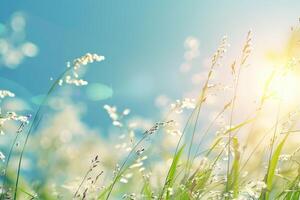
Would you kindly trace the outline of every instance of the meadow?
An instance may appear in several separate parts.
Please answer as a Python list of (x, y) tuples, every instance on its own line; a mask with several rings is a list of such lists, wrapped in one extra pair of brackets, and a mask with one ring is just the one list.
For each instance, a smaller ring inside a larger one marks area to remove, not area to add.
[[(99, 104), (99, 110), (103, 109), (111, 122), (110, 129), (112, 134), (107, 137), (102, 136), (95, 130), (90, 130), (81, 120), (84, 111), (80, 103), (68, 96), (74, 88), (82, 89), (90, 83), (84, 77), (86, 70), (107, 61), (106, 55), (95, 53), (87, 53), (67, 63), (58, 77), (51, 79), (51, 85), (44, 95), (36, 100), (37, 107), (34, 112), (26, 113), (17, 110), (15, 105), (17, 96), (14, 91), (0, 88), (0, 98), (1, 108), (0, 119), (1, 145), (7, 147), (0, 151), (1, 167), (1, 199), (132, 199), (212, 199), (234, 199), (238, 200), (257, 199), (264, 200), (275, 199), (296, 200), (300, 199), (300, 173), (299, 120), (300, 46), (300, 28), (296, 25), (290, 29), (287, 44), (282, 45), (283, 51), (279, 53), (272, 52), (267, 56), (273, 63), (270, 68), (260, 71), (258, 63), (252, 64), (252, 55), (255, 51), (252, 31), (245, 33), (238, 55), (232, 55), (230, 48), (233, 44), (229, 45), (230, 37), (222, 37), (199, 77), (194, 93), (176, 101), (162, 96), (155, 102), (160, 105), (161, 118), (148, 121), (131, 116), (135, 111), (121, 105)], [(189, 50), (187, 56), (193, 57), (197, 52), (198, 45), (196, 39), (188, 38), (184, 44)]]

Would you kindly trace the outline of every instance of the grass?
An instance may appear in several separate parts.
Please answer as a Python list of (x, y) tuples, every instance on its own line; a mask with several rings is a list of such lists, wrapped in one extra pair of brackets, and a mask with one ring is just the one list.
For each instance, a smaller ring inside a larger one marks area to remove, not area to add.
[[(163, 138), (167, 132), (174, 129), (176, 123), (174, 119), (176, 109), (170, 110), (164, 118), (137, 136), (132, 133), (136, 131), (125, 119), (129, 113), (129, 109), (120, 114), (115, 107), (104, 106), (118, 131), (125, 134), (124, 138), (129, 140), (118, 145), (127, 149), (123, 152), (119, 152), (120, 156), (112, 160), (115, 165), (115, 170), (101, 159), (101, 152), (97, 153), (87, 171), (75, 188), (70, 193), (68, 198), (79, 199), (174, 199), (259, 199), (263, 200), (276, 199), (300, 199), (300, 174), (299, 149), (293, 149), (286, 160), (282, 162), (281, 158), (290, 137), (298, 133), (297, 127), (299, 110), (296, 106), (287, 111), (282, 110), (283, 104), (282, 97), (275, 101), (270, 93), (271, 86), (278, 71), (285, 70), (278, 75), (283, 76), (291, 72), (293, 67), (299, 67), (299, 58), (291, 57), (286, 61), (297, 60), (289, 69), (277, 69), (272, 71), (267, 78), (262, 88), (262, 94), (255, 110), (246, 118), (237, 114), (237, 103), (240, 95), (239, 91), (240, 83), (243, 79), (243, 71), (248, 65), (252, 50), (252, 38), (250, 30), (246, 36), (246, 40), (240, 55), (228, 68), (232, 72), (233, 90), (228, 101), (226, 101), (215, 117), (208, 124), (201, 122), (202, 118), (206, 119), (205, 112), (206, 103), (212, 89), (213, 75), (220, 65), (227, 51), (228, 46), (226, 36), (221, 40), (220, 45), (212, 56), (211, 64), (192, 111), (187, 111), (186, 121), (182, 126), (181, 134), (176, 138), (176, 145), (168, 149), (163, 146)], [(87, 54), (82, 57), (74, 60), (73, 65), (69, 67), (54, 81), (42, 103), (37, 110), (26, 133), (16, 133), (5, 163), (1, 199), (52, 199), (57, 199), (61, 194), (55, 195), (50, 192), (45, 185), (41, 184), (40, 188), (46, 187), (33, 194), (23, 188), (35, 189), (24, 179), (20, 185), (22, 163), (28, 142), (32, 133), (37, 131), (46, 110), (46, 106), (56, 89), (64, 83), (79, 86), (87, 84), (84, 80), (78, 78), (79, 68), (95, 61), (102, 61), (104, 58), (95, 54)], [(272, 127), (262, 128), (258, 125), (268, 101), (274, 101), (278, 106), (275, 122), (268, 120)], [(15, 177), (9, 173), (13, 155), (18, 140), (24, 134), (25, 139), (18, 155)], [(220, 127), (216, 125), (219, 118), (224, 115), (228, 117), (227, 126)], [(178, 106), (181, 110), (185, 108), (184, 101)], [(219, 129), (217, 135), (212, 135), (213, 129)], [(209, 147), (203, 146), (204, 141), (210, 143)], [(254, 143), (250, 143), (252, 137), (256, 137)], [(280, 168), (286, 168), (285, 173), (281, 172)], [(283, 131), (284, 124), (287, 131)], [(200, 126), (203, 131), (198, 131)], [(246, 135), (246, 140), (241, 136)], [(162, 174), (156, 171), (162, 170)]]

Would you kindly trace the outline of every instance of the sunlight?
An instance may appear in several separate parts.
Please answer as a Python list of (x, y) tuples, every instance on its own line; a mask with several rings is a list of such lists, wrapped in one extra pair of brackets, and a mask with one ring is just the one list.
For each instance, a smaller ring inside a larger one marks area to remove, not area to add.
[(286, 103), (294, 105), (299, 101), (299, 88), (300, 80), (299, 61), (298, 57), (299, 53), (299, 49), (300, 29), (295, 27), (292, 27), (285, 45), (281, 50), (278, 49), (274, 51), (274, 50), (267, 53), (267, 60), (271, 65), (275, 67), (274, 76), (272, 79), (269, 89), (270, 96), (280, 99)]
[(109, 1), (30, 1), (18, 4), (3, 0), (0, 5), (0, 200), (41, 200), (67, 199), (78, 200), (108, 200), (112, 199), (135, 200), (250, 200), (300, 200), (300, 44), (300, 1), (292, 0), (287, 2), (237, 1), (159, 1), (122, 1), (118, 3)]
[(289, 104), (294, 104), (298, 100), (298, 96), (299, 96), (297, 91), (299, 90), (299, 75), (296, 74), (292, 72), (288, 72), (287, 74), (283, 75), (277, 75), (274, 79), (271, 85), (270, 86), (270, 91), (271, 95)]

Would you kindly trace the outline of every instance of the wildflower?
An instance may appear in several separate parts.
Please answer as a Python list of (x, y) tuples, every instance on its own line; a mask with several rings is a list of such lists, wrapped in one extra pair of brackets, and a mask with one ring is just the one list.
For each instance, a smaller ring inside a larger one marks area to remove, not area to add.
[(120, 182), (125, 184), (129, 182), (128, 181), (126, 178), (122, 178), (121, 177)]
[(174, 120), (170, 120), (165, 122), (160, 122), (154, 123), (156, 124), (149, 129), (144, 132), (144, 134), (146, 134), (151, 135), (157, 131), (159, 131), (157, 130), (161, 127), (164, 127), (174, 122)]
[(122, 114), (124, 115), (128, 115), (130, 113), (130, 109), (125, 109)]
[(0, 113), (0, 131), (1, 135), (4, 135), (3, 129), (2, 129), (5, 123), (9, 121), (14, 121), (21, 122), (21, 125), (17, 132), (21, 132), (23, 127), (24, 127), (24, 125), (29, 123), (29, 118), (30, 120), (31, 115), (21, 116), (23, 115), (18, 115), (14, 112), (8, 112), (4, 115), (3, 116), (1, 112)]
[(171, 104), (171, 109), (177, 113), (182, 113), (184, 109), (194, 109), (196, 104), (196, 103), (195, 99), (187, 98), (182, 99), (184, 100), (176, 100), (176, 102)]
[(140, 149), (136, 151), (138, 152), (136, 152), (138, 156), (142, 154), (143, 153), (145, 149), (143, 148)]
[(2, 99), (6, 97), (15, 97), (15, 94), (8, 90), (0, 90), (0, 98)]
[(115, 175), (120, 171), (120, 167), (119, 164), (116, 164), (115, 169), (113, 171), (114, 176)]
[(143, 172), (145, 169), (146, 168), (142, 167), (139, 169), (139, 172)]
[(143, 164), (143, 162), (138, 162), (134, 164), (133, 164), (129, 167), (130, 169), (134, 168), (138, 168), (142, 166)]
[(77, 86), (81, 86), (89, 84), (88, 83), (87, 81), (80, 79), (71, 78), (71, 76), (69, 75), (65, 77), (65, 82), (68, 84), (72, 84)]
[(122, 196), (122, 200), (123, 199), (135, 200), (137, 198), (135, 193), (130, 193), (132, 194), (125, 194)]
[(181, 136), (182, 134), (182, 133), (178, 128), (179, 124), (174, 121), (170, 122), (165, 125), (165, 129), (166, 133), (177, 136)]
[(227, 37), (225, 35), (222, 39), (221, 43), (218, 48), (214, 55), (213, 56), (211, 62), (212, 62), (212, 66), (215, 66), (217, 64), (218, 66), (219, 62), (218, 64), (219, 59), (223, 58), (224, 55), (227, 50), (227, 48), (229, 45), (227, 41)]
[(123, 126), (121, 122), (117, 121), (113, 121), (113, 125), (117, 127), (122, 127)]
[[(95, 62), (99, 62), (104, 60), (105, 59), (104, 56), (99, 55), (95, 54), (88, 53), (83, 56), (75, 59), (73, 62), (73, 64), (72, 73), (71, 73), (67, 75), (62, 79), (59, 80), (58, 85), (62, 86), (61, 85), (65, 82), (67, 84), (69, 84), (77, 86), (83, 86), (88, 84), (88, 82), (82, 79), (79, 79), (79, 70), (82, 66), (86, 66), (88, 64)], [(67, 68), (70, 68), (71, 66), (70, 62), (67, 63)]]
[[(117, 111), (117, 108), (114, 106), (104, 105), (104, 107), (103, 107), (107, 112), (112, 121), (112, 124), (117, 127), (123, 127), (123, 122), (122, 124), (121, 119), (125, 116), (129, 115), (130, 111), (129, 109), (125, 109), (120, 115)], [(130, 125), (129, 128), (131, 128)]]
[(283, 154), (279, 156), (279, 160), (282, 161), (288, 161), (291, 157), (291, 155), (287, 154)]
[(281, 129), (281, 134), (287, 133), (291, 130), (290, 129), (294, 123), (297, 119), (300, 113), (300, 111), (299, 110), (295, 110), (297, 111), (290, 112), (288, 115), (287, 121), (286, 119), (281, 125), (282, 126)]
[(129, 173), (124, 176), (129, 179), (130, 178), (134, 175), (131, 173)]
[(140, 158), (138, 159), (142, 161), (148, 159), (148, 157), (146, 156), (144, 156)]
[(261, 181), (250, 181), (241, 192), (246, 194), (249, 198), (256, 199), (258, 199), (263, 189), (265, 189), (267, 186), (265, 182)]
[(246, 42), (243, 48), (242, 53), (241, 65), (244, 65), (252, 50), (252, 34), (251, 30), (249, 30), (247, 35)]
[(118, 110), (116, 109), (118, 108), (114, 107), (108, 105), (104, 105), (104, 107), (103, 107), (107, 112), (108, 113), (110, 118), (114, 121), (118, 119), (119, 117), (116, 111)]
[(63, 82), (62, 78), (61, 80), (58, 81), (58, 85), (61, 86), (62, 86)]
[(1, 159), (4, 163), (5, 161), (5, 156), (0, 150), (0, 161)]

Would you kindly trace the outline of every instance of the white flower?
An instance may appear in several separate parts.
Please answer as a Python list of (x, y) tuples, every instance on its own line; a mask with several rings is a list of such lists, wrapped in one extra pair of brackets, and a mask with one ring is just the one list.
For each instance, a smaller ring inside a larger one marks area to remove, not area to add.
[(6, 97), (15, 97), (15, 94), (7, 90), (0, 90), (0, 98), (2, 99)]
[(130, 109), (126, 109), (123, 111), (123, 115), (128, 115), (130, 113)]
[(5, 156), (0, 150), (0, 161), (1, 159), (4, 163), (5, 161)]
[(126, 178), (122, 178), (121, 177), (120, 182), (125, 184), (129, 182), (128, 181)]
[(187, 98), (182, 99), (184, 100), (176, 100), (176, 102), (172, 104), (171, 105), (172, 110), (176, 112), (176, 113), (180, 113), (183, 112), (184, 109), (194, 109), (196, 105), (196, 103), (195, 99)]
[(282, 161), (288, 161), (291, 157), (291, 155), (287, 154), (283, 154), (279, 156), (279, 160)]
[[(67, 84), (69, 84), (77, 86), (83, 86), (88, 84), (88, 82), (82, 79), (79, 79), (79, 70), (82, 66), (86, 66), (88, 64), (95, 62), (99, 62), (104, 60), (105, 59), (104, 56), (103, 56), (96, 54), (95, 54), (88, 53), (83, 56), (75, 59), (73, 62), (73, 64), (72, 73), (69, 74), (64, 77), (63, 79), (59, 80), (58, 85), (62, 86), (61, 85), (65, 82)], [(71, 66), (70, 62), (67, 62), (67, 68), (70, 68)]]
[(134, 164), (133, 164), (129, 167), (130, 169), (134, 168), (138, 168), (142, 166), (143, 164), (143, 162), (138, 162)]
[(21, 131), (24, 125), (29, 123), (29, 117), (30, 119), (31, 115), (26, 116), (18, 115), (14, 112), (8, 112), (4, 115), (3, 116), (1, 112), (0, 113), (0, 134), (3, 135), (4, 135), (4, 133), (2, 129), (2, 128), (6, 122), (11, 121), (17, 121), (22, 123), (22, 125), (18, 131), (18, 132), (22, 132)]

